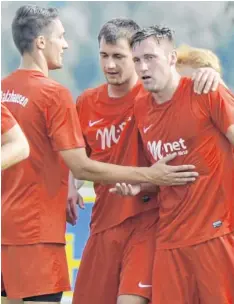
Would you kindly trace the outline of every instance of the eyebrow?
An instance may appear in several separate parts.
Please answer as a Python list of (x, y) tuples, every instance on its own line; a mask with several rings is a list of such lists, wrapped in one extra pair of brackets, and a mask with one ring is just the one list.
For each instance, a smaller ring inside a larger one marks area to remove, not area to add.
[[(123, 56), (127, 56), (125, 54), (119, 53), (114, 53), (110, 55), (114, 56), (118, 55)], [(103, 55), (107, 54), (108, 55), (106, 52), (102, 51), (100, 51), (100, 54), (104, 54)]]

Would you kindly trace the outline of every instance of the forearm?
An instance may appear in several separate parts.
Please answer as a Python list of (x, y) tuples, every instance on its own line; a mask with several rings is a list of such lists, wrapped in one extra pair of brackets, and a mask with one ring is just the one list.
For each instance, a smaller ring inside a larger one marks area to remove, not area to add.
[(29, 154), (29, 149), (28, 144), (25, 144), (25, 145), (21, 142), (12, 142), (8, 143), (5, 143), (5, 144), (1, 146), (1, 170), (7, 169), (8, 168), (27, 158)]
[(89, 159), (82, 167), (77, 170), (73, 171), (75, 178), (80, 179), (88, 180), (96, 182), (112, 183), (121, 182), (132, 183), (141, 182), (145, 182), (149, 181), (149, 177), (147, 175), (147, 168), (143, 168), (123, 166), (119, 166), (112, 164), (101, 163)]

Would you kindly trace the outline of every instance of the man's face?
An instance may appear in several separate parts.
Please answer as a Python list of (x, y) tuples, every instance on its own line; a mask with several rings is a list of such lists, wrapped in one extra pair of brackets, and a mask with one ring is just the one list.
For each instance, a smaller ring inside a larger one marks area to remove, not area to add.
[(171, 49), (173, 49), (169, 42), (165, 40), (161, 40), (159, 44), (154, 37), (150, 37), (140, 42), (135, 44), (132, 50), (133, 54), (133, 60), (135, 64), (135, 68), (137, 73), (143, 84), (146, 90), (154, 92), (159, 92), (164, 89), (169, 80), (171, 76), (172, 70), (172, 66), (174, 66), (174, 61), (176, 61), (176, 53)]
[(59, 69), (62, 68), (63, 64), (63, 56), (64, 50), (68, 48), (68, 45), (64, 37), (65, 32), (62, 24), (60, 20), (59, 19), (55, 19), (49, 26), (48, 31), (48, 35), (45, 36), (45, 47), (43, 51), (43, 53), (46, 59), (48, 66), (49, 70)]
[(129, 81), (132, 76), (135, 72), (134, 64), (132, 58), (132, 53), (127, 39), (123, 38), (118, 39), (115, 44), (106, 43), (105, 39), (103, 37), (100, 42), (99, 50), (100, 54), (100, 62), (102, 70), (105, 76), (108, 83), (112, 85), (120, 85), (125, 83)]

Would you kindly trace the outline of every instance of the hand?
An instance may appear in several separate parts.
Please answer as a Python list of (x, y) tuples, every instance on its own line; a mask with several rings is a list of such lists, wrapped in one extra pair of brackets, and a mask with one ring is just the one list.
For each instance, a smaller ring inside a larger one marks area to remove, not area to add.
[(192, 76), (192, 78), (194, 81), (194, 92), (198, 94), (205, 93), (205, 94), (211, 91), (216, 91), (218, 87), (219, 83), (221, 83), (221, 77), (219, 73), (212, 68), (206, 67), (208, 68), (200, 68), (195, 71)]
[(66, 221), (72, 225), (73, 227), (76, 223), (78, 218), (78, 214), (77, 205), (82, 209), (84, 209), (85, 208), (83, 198), (78, 192), (75, 187), (74, 184), (70, 183), (69, 186), (69, 190), (67, 202), (66, 213)]
[(193, 171), (189, 171), (195, 169), (195, 165), (185, 165), (173, 166), (167, 165), (167, 161), (168, 162), (174, 159), (177, 155), (177, 153), (173, 153), (165, 157), (156, 163), (151, 167), (149, 169), (151, 170), (148, 182), (161, 186), (161, 185), (166, 186), (171, 186), (184, 185), (190, 182), (194, 182), (199, 175), (198, 173)]
[(141, 186), (140, 184), (130, 185), (132, 184), (120, 183), (116, 183), (115, 187), (109, 189), (109, 192), (112, 193), (118, 194), (124, 196), (134, 196), (140, 193), (141, 191)]

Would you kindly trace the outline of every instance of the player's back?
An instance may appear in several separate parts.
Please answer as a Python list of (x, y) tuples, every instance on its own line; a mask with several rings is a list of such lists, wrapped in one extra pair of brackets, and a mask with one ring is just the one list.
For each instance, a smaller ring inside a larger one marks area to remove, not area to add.
[[(137, 83), (133, 89), (124, 96), (120, 98), (110, 98), (108, 95), (108, 85), (104, 84), (94, 89), (90, 89), (84, 92), (78, 99), (77, 108), (80, 119), (82, 131), (87, 143), (90, 156), (94, 160), (126, 166), (147, 166), (149, 165), (144, 156), (143, 149), (138, 132), (133, 113), (133, 106), (135, 101), (146, 93), (141, 84)], [(91, 233), (96, 233), (117, 225), (128, 218), (150, 209), (158, 209), (154, 198), (147, 203), (142, 202), (143, 193), (135, 197), (121, 197), (115, 194), (109, 193), (110, 186), (97, 183), (95, 183), (96, 200), (93, 208), (91, 224)]]
[(63, 94), (67, 90), (54, 81), (44, 76), (41, 72), (26, 70), (18, 70), (2, 80), (2, 101), (10, 110), (18, 122), (26, 136), (29, 142), (30, 148), (30, 155), (28, 159), (14, 166), (3, 173), (2, 180), (2, 244), (25, 244), (43, 242), (64, 242), (65, 222), (65, 206), (67, 191), (67, 182), (68, 170), (59, 156), (54, 138), (57, 134), (56, 133), (63, 121), (57, 121), (56, 109), (59, 109)]

